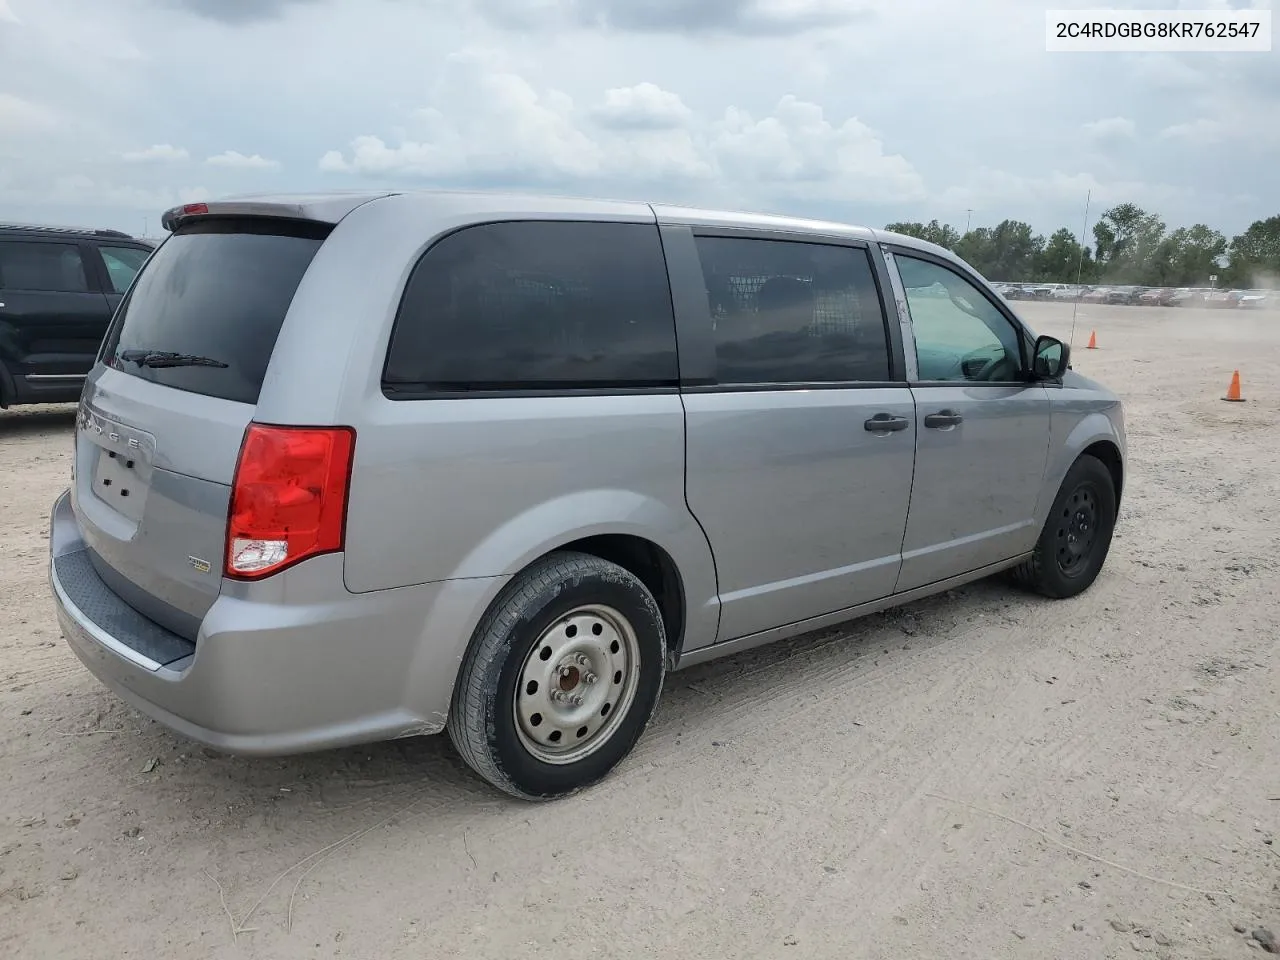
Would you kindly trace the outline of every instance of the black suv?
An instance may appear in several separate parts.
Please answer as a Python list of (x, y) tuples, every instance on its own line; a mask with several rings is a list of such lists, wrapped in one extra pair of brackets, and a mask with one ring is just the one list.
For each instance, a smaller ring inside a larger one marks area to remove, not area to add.
[(118, 302), (154, 246), (120, 231), (0, 224), (0, 408), (15, 404), (76, 402)]

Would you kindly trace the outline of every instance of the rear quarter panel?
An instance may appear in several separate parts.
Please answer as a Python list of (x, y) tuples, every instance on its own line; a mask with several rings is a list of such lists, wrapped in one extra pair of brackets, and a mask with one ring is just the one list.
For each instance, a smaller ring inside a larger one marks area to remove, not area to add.
[(513, 574), (552, 547), (578, 538), (606, 533), (631, 534), (651, 539), (674, 557), (687, 553), (702, 537), (684, 505), (683, 408), (678, 394), (665, 395), (390, 401), (367, 410), (359, 430), (349, 505), (346, 582), (356, 592), (432, 581)]

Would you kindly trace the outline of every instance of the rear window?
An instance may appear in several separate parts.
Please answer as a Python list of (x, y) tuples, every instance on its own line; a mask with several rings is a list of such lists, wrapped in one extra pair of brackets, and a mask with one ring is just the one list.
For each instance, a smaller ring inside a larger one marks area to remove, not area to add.
[(423, 256), (410, 276), (393, 333), (384, 374), (384, 388), (392, 399), (410, 399), (417, 395), (480, 391), (626, 388), (673, 386), (678, 382), (674, 318), (661, 243), (656, 224), (551, 221), (494, 223), (470, 227), (442, 239)]
[(255, 404), (285, 316), (302, 277), (330, 229), (329, 225), (273, 220), (207, 220), (182, 227), (151, 256), (118, 311), (102, 355), (107, 364), (125, 373), (173, 388), (234, 401)]

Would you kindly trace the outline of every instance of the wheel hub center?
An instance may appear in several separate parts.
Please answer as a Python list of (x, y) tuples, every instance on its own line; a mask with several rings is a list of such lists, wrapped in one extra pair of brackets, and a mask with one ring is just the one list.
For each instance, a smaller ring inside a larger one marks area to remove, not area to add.
[(1074, 543), (1085, 537), (1089, 533), (1091, 525), (1091, 516), (1089, 512), (1085, 510), (1079, 510), (1072, 519), (1072, 523), (1068, 533), (1068, 541)]
[(581, 676), (579, 669), (575, 666), (564, 666), (559, 672), (558, 685), (561, 690), (567, 692), (576, 688), (580, 682)]

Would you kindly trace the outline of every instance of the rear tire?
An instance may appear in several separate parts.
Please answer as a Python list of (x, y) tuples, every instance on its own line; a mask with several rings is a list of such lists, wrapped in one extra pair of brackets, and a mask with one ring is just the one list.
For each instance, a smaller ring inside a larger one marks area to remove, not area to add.
[(1063, 599), (1078, 595), (1089, 588), (1096, 579), (1108, 555), (1116, 520), (1116, 495), (1113, 478), (1104, 464), (1092, 455), (1082, 455), (1070, 468), (1057, 495), (1031, 557), (1012, 571), (1013, 579), (1020, 585), (1050, 598)]
[(666, 635), (660, 610), (650, 591), (624, 568), (589, 554), (562, 552), (542, 558), (513, 579), (501, 593), (476, 630), (456, 683), (447, 726), (452, 742), (467, 765), (496, 788), (524, 800), (548, 800), (564, 796), (602, 780), (630, 752), (654, 714), (666, 671)]

